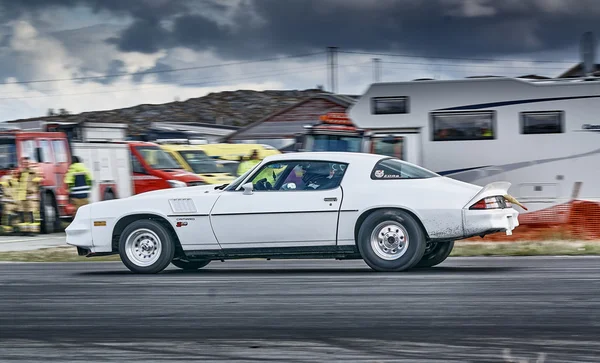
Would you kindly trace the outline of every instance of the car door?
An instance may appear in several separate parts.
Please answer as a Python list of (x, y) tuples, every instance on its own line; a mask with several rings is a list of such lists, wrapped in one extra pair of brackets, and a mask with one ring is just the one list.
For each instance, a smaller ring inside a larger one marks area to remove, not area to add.
[[(342, 200), (342, 190), (340, 184), (346, 164), (332, 163), (325, 161), (304, 161), (300, 160), (266, 164), (251, 175), (237, 189), (222, 193), (211, 211), (211, 222), (216, 237), (222, 248), (267, 248), (290, 247), (331, 246), (336, 244), (338, 216)], [(272, 187), (265, 186), (265, 176), (269, 179)], [(251, 183), (253, 190), (243, 190)]]
[(152, 191), (158, 189), (157, 185), (159, 178), (150, 174), (144, 167), (135, 154), (131, 153), (131, 158), (133, 178), (134, 192), (136, 194), (140, 194), (145, 192)]

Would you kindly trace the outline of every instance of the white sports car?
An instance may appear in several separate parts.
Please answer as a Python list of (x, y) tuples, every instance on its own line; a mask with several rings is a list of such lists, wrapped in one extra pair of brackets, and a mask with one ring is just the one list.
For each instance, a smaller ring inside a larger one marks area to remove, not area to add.
[(255, 167), (228, 185), (189, 187), (148, 192), (127, 198), (94, 203), (80, 208), (74, 220), (66, 230), (68, 244), (76, 246), (80, 256), (94, 256), (118, 253), (126, 267), (137, 273), (158, 273), (171, 264), (184, 269), (197, 269), (205, 266), (212, 260), (248, 258), (312, 258), (363, 259), (373, 269), (379, 271), (401, 271), (416, 267), (429, 267), (439, 264), (448, 257), (456, 240), (499, 232), (510, 234), (518, 225), (518, 214), (509, 201), (517, 202), (507, 194), (511, 183), (499, 182), (482, 187), (453, 180), (395, 158), (363, 153), (316, 153), (281, 154), (268, 157)]

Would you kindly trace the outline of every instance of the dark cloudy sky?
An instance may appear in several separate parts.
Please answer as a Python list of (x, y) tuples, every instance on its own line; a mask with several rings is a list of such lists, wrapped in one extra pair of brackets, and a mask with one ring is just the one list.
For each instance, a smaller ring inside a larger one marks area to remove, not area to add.
[[(425, 77), (443, 79), (488, 74), (514, 76), (534, 73), (554, 77), (579, 60), (578, 44), (582, 33), (593, 30), (600, 38), (600, 0), (0, 0), (0, 120), (43, 115), (48, 108), (65, 108), (73, 112), (124, 107), (142, 103), (158, 103), (201, 96), (209, 92), (240, 89), (304, 89), (327, 84), (325, 47), (339, 46), (339, 93), (361, 94), (372, 80), (371, 59), (376, 56), (382, 59), (382, 81), (399, 81)], [(153, 73), (101, 78), (102, 75), (153, 71)]]

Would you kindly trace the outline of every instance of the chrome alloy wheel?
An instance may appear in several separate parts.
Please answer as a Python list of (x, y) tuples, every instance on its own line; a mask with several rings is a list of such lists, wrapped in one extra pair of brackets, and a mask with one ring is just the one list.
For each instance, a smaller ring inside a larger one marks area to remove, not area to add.
[(129, 235), (125, 243), (125, 248), (127, 256), (134, 264), (141, 267), (150, 266), (158, 260), (161, 254), (162, 248), (162, 242), (156, 233), (148, 229), (137, 229)]
[(375, 254), (382, 259), (390, 261), (398, 259), (406, 253), (409, 243), (408, 233), (404, 227), (398, 223), (391, 221), (386, 221), (376, 226), (371, 234), (370, 240), (372, 249)]

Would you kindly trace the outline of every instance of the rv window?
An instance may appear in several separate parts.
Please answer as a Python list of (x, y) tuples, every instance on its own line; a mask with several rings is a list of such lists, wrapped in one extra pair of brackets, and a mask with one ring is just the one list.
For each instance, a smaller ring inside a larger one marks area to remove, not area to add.
[(489, 140), (495, 138), (494, 117), (494, 113), (490, 111), (485, 112), (472, 112), (450, 113), (431, 113), (432, 123), (433, 141), (446, 141), (469, 140)]
[(372, 107), (371, 114), (403, 114), (408, 113), (408, 97), (376, 97), (372, 99)]
[(563, 111), (553, 111), (549, 112), (521, 112), (521, 134), (538, 134), (559, 133), (563, 132)]

